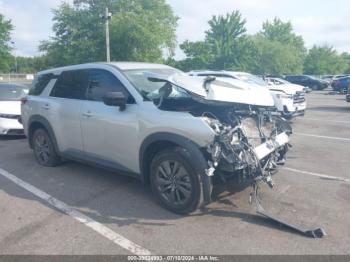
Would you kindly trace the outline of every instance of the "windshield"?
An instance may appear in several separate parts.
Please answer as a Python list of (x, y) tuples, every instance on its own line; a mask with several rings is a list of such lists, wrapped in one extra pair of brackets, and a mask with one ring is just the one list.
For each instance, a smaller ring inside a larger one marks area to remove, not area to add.
[(268, 86), (268, 83), (262, 79), (256, 76), (249, 74), (235, 74), (235, 77), (240, 80), (251, 84), (256, 84), (262, 86)]
[[(147, 73), (152, 73), (162, 75), (166, 77), (169, 77), (176, 74), (180, 75), (185, 74), (179, 70), (169, 68), (171, 69), (147, 69), (125, 70), (124, 72), (130, 81), (135, 87), (145, 100), (154, 100), (159, 99), (160, 95), (159, 94), (159, 90), (167, 84), (170, 84), (163, 81), (152, 81), (147, 78)], [(167, 97), (176, 98), (180, 98), (189, 97), (186, 91), (172, 84), (172, 93)]]
[(1, 87), (0, 90), (0, 101), (19, 101), (27, 95), (28, 91), (29, 90), (24, 88), (18, 87)]

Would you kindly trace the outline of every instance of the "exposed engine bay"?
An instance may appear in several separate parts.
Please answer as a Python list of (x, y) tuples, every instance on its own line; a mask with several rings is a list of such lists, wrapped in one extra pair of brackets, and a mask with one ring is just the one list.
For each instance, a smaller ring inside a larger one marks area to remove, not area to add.
[(207, 176), (219, 176), (223, 180), (239, 176), (241, 180), (249, 181), (253, 184), (262, 181), (266, 182), (271, 188), (273, 185), (271, 174), (276, 168), (278, 164), (283, 164), (289, 147), (289, 137), (292, 133), (292, 129), (288, 122), (283, 119), (270, 107), (261, 107), (221, 102), (209, 102), (197, 97), (192, 97), (185, 99), (176, 99), (172, 98), (162, 99), (159, 108), (163, 110), (178, 111), (183, 111), (188, 112), (197, 117), (203, 118), (216, 134), (213, 142), (206, 149), (206, 153), (208, 160), (209, 169), (207, 171)]
[(272, 176), (271, 172), (275, 170), (278, 164), (284, 163), (289, 144), (289, 136), (292, 132), (290, 126), (282, 119), (271, 115), (270, 111), (258, 112), (251, 111), (249, 112), (229, 112), (230, 123), (226, 123), (221, 121), (211, 113), (205, 113), (206, 120), (217, 134), (214, 143), (208, 147), (208, 152), (210, 153), (212, 162), (208, 161), (211, 168), (209, 174), (216, 169), (222, 178), (239, 175), (242, 180), (248, 179), (250, 182), (255, 183), (262, 181), (266, 182), (270, 187), (273, 187)]

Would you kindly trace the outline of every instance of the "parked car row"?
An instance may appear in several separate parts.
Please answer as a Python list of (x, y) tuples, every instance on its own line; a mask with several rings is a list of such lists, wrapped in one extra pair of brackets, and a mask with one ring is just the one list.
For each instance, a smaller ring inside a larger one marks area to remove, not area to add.
[(289, 82), (296, 84), (301, 85), (305, 87), (311, 88), (313, 90), (322, 90), (327, 88), (330, 84), (329, 82), (321, 79), (319, 79), (313, 76), (305, 75), (288, 75), (283, 78)]

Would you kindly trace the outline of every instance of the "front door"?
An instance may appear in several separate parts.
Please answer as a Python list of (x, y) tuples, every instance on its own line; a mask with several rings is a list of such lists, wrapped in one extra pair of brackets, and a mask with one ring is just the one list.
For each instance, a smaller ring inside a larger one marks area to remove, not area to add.
[[(138, 106), (133, 99), (127, 90), (116, 76), (112, 73), (106, 70), (100, 69), (93, 69), (89, 71), (89, 79), (87, 95), (87, 100), (82, 103), (81, 120), (83, 139), (83, 144), (86, 155), (91, 160), (109, 167), (132, 172), (138, 172), (138, 151), (137, 147), (138, 133), (138, 121), (137, 114)], [(112, 106), (108, 106), (103, 103), (103, 96), (109, 92), (122, 92), (125, 96), (129, 97), (127, 106), (125, 111), (120, 111), (118, 107)]]

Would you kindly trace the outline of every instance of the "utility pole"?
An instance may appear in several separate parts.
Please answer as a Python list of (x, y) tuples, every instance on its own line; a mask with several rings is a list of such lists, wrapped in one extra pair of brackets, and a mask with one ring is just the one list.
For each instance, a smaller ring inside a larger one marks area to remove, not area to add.
[(15, 73), (17, 74), (18, 73), (18, 69), (17, 56), (15, 46), (15, 42), (13, 41), (11, 41), (11, 43), (13, 46), (14, 55), (15, 63)]
[(104, 20), (106, 29), (106, 52), (107, 62), (109, 62), (111, 61), (110, 50), (110, 39), (109, 26), (109, 22), (111, 19), (112, 15), (109, 11), (108, 7), (106, 7), (105, 14), (100, 17)]

